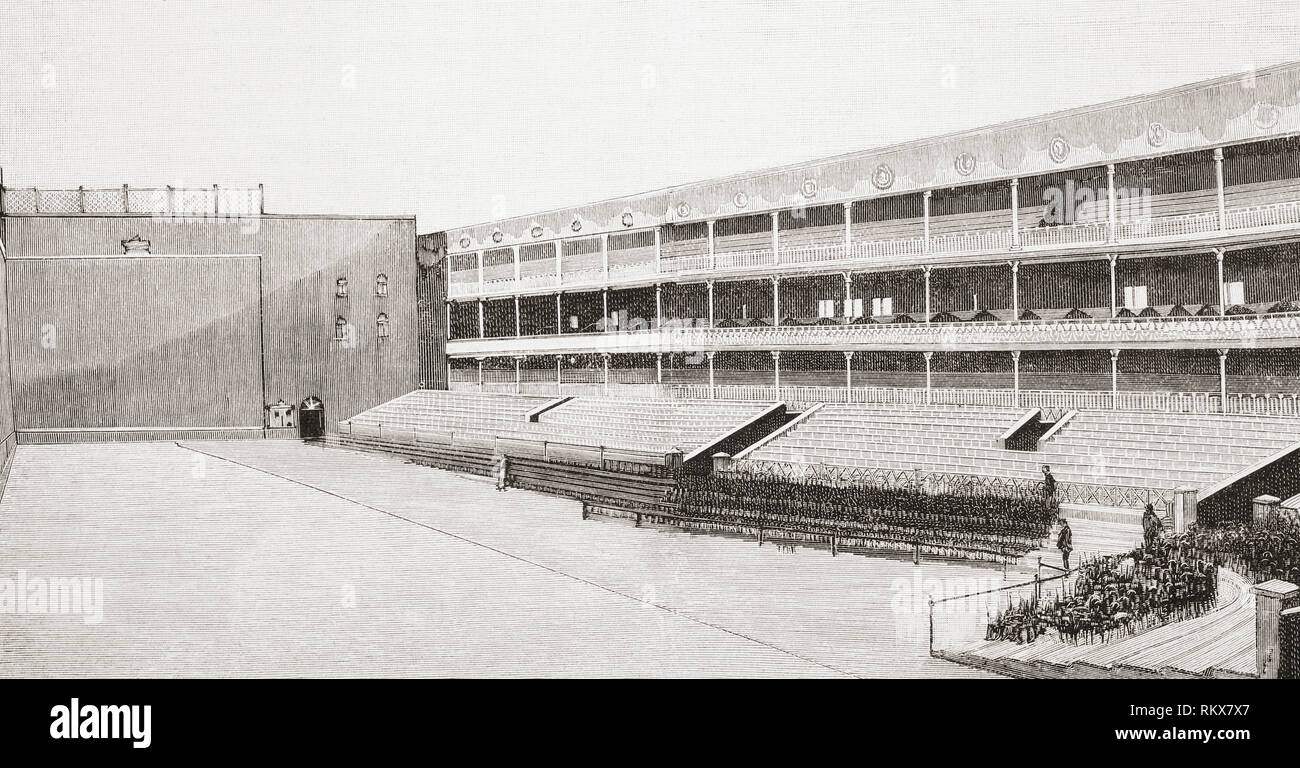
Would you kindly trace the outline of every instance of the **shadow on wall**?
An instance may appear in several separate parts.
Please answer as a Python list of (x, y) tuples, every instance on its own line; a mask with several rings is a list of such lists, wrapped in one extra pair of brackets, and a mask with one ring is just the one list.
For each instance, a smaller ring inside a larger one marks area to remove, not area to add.
[[(262, 393), (255, 306), (245, 308), (238, 314), (219, 318), (199, 330), (168, 339), (112, 363), (70, 364), (52, 372), (39, 372), (51, 365), (37, 360), (54, 352), (41, 347), (38, 340), (27, 340), (15, 349), (14, 401), (18, 407), (18, 427), (24, 429), (80, 427), (248, 427), (262, 424)], [(73, 358), (65, 353), (59, 362)]]

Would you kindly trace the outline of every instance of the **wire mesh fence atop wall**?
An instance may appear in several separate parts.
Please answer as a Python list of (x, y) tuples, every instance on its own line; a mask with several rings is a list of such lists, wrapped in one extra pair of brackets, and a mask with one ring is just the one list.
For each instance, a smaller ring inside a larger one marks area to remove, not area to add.
[(260, 185), (253, 188), (224, 188), (219, 186), (188, 188), (174, 187), (150, 188), (134, 188), (125, 185), (115, 188), (40, 189), (36, 188), (4, 188), (0, 197), (0, 210), (8, 214), (125, 214), (234, 216), (259, 214), (263, 212), (263, 191)]

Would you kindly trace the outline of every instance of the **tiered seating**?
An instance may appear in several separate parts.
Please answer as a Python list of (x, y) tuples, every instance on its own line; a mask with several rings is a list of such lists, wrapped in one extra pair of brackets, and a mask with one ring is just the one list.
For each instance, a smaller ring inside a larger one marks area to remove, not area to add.
[(404, 428), (416, 427), (429, 430), (454, 431), (460, 429), (480, 429), (499, 428), (507, 431), (515, 429), (524, 423), (525, 414), (548, 401), (548, 397), (487, 395), (475, 393), (422, 390), (416, 390), (353, 417), (347, 421), (357, 426)]
[(887, 219), (863, 222), (855, 221), (852, 226), (854, 242), (900, 239), (919, 237), (923, 237), (924, 227), (923, 217), (914, 217), (894, 219)]
[(699, 268), (694, 264), (697, 260), (707, 257), (708, 251), (707, 241), (704, 237), (676, 239), (665, 237), (661, 244), (661, 250), (664, 269), (669, 271), (679, 268)]
[(844, 243), (844, 228), (842, 224), (832, 225), (811, 225), (781, 230), (780, 235), (780, 246), (783, 251), (795, 250), (809, 248), (819, 248), (839, 246)]
[(1235, 208), (1267, 205), (1300, 199), (1300, 179), (1282, 179), (1225, 186), (1225, 207)]
[(395, 399), (341, 423), (344, 434), (361, 432), (397, 440), (409, 439), (413, 434), (449, 433), (480, 440), (496, 438), (614, 448), (658, 454), (677, 448), (687, 452), (737, 427), (762, 412), (768, 404), (720, 401), (650, 400), (577, 398), (543, 413), (538, 422), (528, 422), (525, 415), (553, 398), (424, 390), (419, 390)]
[(611, 273), (617, 275), (648, 264), (652, 269), (656, 259), (653, 235), (645, 231), (635, 233), (613, 233), (609, 239), (608, 257)]
[(483, 252), (483, 279), (485, 283), (497, 283), (503, 281), (513, 280), (514, 273), (513, 252), (509, 249), (497, 249)]
[(1010, 208), (936, 216), (932, 216), (930, 222), (931, 235), (954, 234), (992, 230), (1006, 231), (1009, 238), (1011, 229), (1012, 215)]
[(592, 398), (583, 397), (574, 399), (541, 415), (538, 427), (589, 437), (598, 435), (605, 439), (636, 439), (664, 449), (675, 447), (687, 451), (739, 426), (767, 408), (766, 404), (729, 401), (643, 400)]
[(1132, 212), (1137, 215), (1149, 215), (1154, 218), (1183, 215), (1217, 211), (1217, 190), (1212, 186), (1200, 189), (1153, 195), (1138, 199), (1130, 204), (1136, 209)]
[(859, 467), (979, 474), (1005, 474), (1003, 470), (1024, 463), (1023, 471), (1014, 474), (1032, 477), (1033, 462), (1024, 462), (1023, 455), (995, 449), (993, 442), (1023, 414), (1022, 410), (1011, 408), (941, 407), (919, 408), (902, 406), (829, 404), (779, 437), (755, 451), (747, 458), (766, 461), (825, 464)]
[(564, 276), (603, 272), (603, 260), (600, 238), (588, 238), (580, 240), (566, 240), (563, 244), (563, 251), (562, 268)]
[(1079, 413), (1037, 454), (1043, 463), (1050, 463), (1058, 478), (1092, 483), (1164, 488), (1185, 487), (1204, 488), (1270, 456), (1300, 440), (1300, 426), (1292, 419), (1222, 415), (1192, 415), (1112, 411)]
[(729, 235), (723, 235), (715, 237), (715, 253), (720, 254), (726, 253), (770, 250), (772, 241), (771, 231), (762, 231), (741, 233)]
[(1041, 478), (1041, 465), (1050, 464), (1057, 481), (1166, 490), (1182, 487), (1205, 488), (1259, 462), (1300, 440), (1300, 426), (1294, 419), (1225, 415), (1189, 415), (1114, 411), (1079, 413), (1036, 452), (1008, 451), (996, 446), (995, 439), (1018, 420), (1025, 410), (981, 407), (922, 407), (829, 404), (792, 429), (748, 456), (756, 460), (974, 474), (1029, 479)]

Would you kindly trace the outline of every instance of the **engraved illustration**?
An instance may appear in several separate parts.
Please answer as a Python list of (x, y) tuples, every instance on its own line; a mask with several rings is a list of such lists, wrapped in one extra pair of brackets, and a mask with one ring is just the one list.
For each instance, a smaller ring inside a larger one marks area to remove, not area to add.
[[(1102, 3), (1100, 29), (1027, 27), (1010, 5), (926, 11), (857, 3), (290, 4), (32, 4), (6, 9), (0, 193), (0, 677), (698, 677), (1298, 679), (1300, 659), (1300, 62), (1287, 61), (1297, 22), (1232, 19), (1213, 59), (1188, 51), (1199, 22)], [(1141, 51), (1119, 27), (1138, 19), (1169, 38)], [(1119, 36), (1115, 62), (1098, 56), (1106, 35)]]

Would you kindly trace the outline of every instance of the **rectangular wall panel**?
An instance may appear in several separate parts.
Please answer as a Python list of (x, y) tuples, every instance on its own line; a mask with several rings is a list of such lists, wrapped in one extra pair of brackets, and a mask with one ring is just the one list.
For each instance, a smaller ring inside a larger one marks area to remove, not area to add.
[[(263, 355), (259, 367), (264, 373), (265, 402), (260, 377), (258, 391), (226, 388), (237, 398), (252, 398), (238, 406), (241, 417), (253, 413), (254, 419), (241, 425), (261, 424), (263, 406), (281, 399), (296, 406), (311, 395), (325, 401), (327, 430), (335, 431), (337, 422), (417, 388), (420, 375), (415, 221), (412, 217), (266, 216), (250, 220), (210, 218), (170, 219), (161, 216), (23, 216), (6, 218), (11, 263), (84, 255), (122, 254), (122, 242), (137, 235), (151, 243), (152, 253), (182, 255), (261, 255), (261, 335), (243, 346)], [(213, 300), (228, 308), (230, 286), (213, 286), (213, 292), (194, 301)], [(209, 361), (207, 347), (193, 347), (199, 366), (219, 366), (219, 356)], [(350, 328), (346, 344), (335, 338), (335, 326), (340, 319)], [(336, 297), (338, 278), (348, 280), (347, 297)], [(41, 291), (42, 287), (23, 280), (22, 292)], [(380, 335), (381, 315), (386, 317), (388, 336)], [(38, 348), (29, 344), (23, 354), (35, 355)], [(387, 291), (378, 288), (381, 274), (386, 280)], [(23, 316), (10, 308), (12, 322)], [(446, 334), (432, 333), (433, 344)]]
[(9, 261), (9, 313), (14, 404), (18, 429), (142, 427), (248, 427), (262, 424), (259, 316), (259, 267), (257, 257), (146, 257), (142, 258), (94, 258), (16, 259)]

